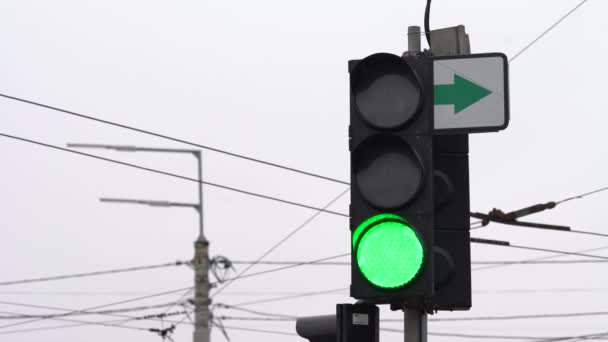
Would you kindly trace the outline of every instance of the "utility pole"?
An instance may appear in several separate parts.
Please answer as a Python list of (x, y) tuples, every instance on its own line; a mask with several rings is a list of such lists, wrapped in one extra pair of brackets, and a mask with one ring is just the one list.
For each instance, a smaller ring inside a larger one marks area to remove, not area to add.
[(198, 236), (194, 243), (194, 256), (192, 261), (192, 265), (194, 270), (194, 307), (195, 319), (193, 337), (193, 342), (210, 342), (210, 328), (211, 316), (209, 310), (210, 299), (209, 294), (210, 285), (209, 284), (209, 242), (204, 235), (203, 194), (202, 154), (200, 150), (184, 149), (158, 148), (154, 148), (119, 145), (93, 144), (66, 144), (71, 148), (85, 148), (104, 149), (122, 152), (145, 152), (168, 153), (182, 153), (194, 155), (197, 160), (198, 174), (198, 203), (187, 203), (152, 200), (105, 198), (101, 198), (100, 202), (135, 204), (152, 206), (153, 207), (186, 207), (195, 209), (198, 213), (199, 219), (199, 229)]
[(210, 330), (209, 323), (211, 320), (209, 309), (210, 300), (209, 295), (209, 242), (204, 235), (203, 205), (202, 160), (202, 154), (198, 150), (195, 154), (198, 160), (199, 199), (198, 203), (199, 221), (199, 235), (194, 244), (195, 253), (192, 264), (194, 269), (194, 280), (195, 284), (194, 291), (195, 321), (193, 337), (193, 342), (210, 342)]

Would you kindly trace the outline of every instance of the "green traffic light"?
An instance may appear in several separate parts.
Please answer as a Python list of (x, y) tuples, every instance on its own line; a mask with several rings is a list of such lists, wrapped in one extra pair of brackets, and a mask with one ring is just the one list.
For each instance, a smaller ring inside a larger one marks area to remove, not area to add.
[(422, 243), (413, 229), (403, 218), (393, 214), (379, 214), (365, 221), (353, 232), (353, 241), (357, 264), (363, 276), (372, 284), (379, 287), (388, 289), (401, 287), (411, 282), (419, 272), (423, 264), (424, 254)]

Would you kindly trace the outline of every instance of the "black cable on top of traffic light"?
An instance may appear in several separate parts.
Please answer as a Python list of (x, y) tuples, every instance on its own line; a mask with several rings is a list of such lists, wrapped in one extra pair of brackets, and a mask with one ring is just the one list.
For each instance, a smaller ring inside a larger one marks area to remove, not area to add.
[(431, 4), (431, 0), (427, 0), (425, 9), (424, 22), (424, 26), (425, 34), (429, 47), (431, 47), (431, 38), (430, 33), (431, 35), (430, 24), (430, 20)]
[(0, 97), (32, 105), (89, 120), (129, 130), (148, 135), (179, 143), (188, 145), (219, 153), (238, 158), (297, 173), (321, 179), (346, 185), (350, 183), (341, 180), (294, 168), (270, 162), (221, 149), (188, 141), (186, 140), (138, 128), (88, 115), (72, 111), (30, 100), (0, 93)]
[(210, 186), (243, 194), (255, 197), (261, 198), (308, 209), (335, 215), (345, 217), (350, 217), (346, 214), (316, 207), (275, 197), (252, 192), (227, 186), (206, 181), (200, 181), (197, 179), (172, 173), (150, 168), (138, 165), (120, 161), (82, 152), (69, 149), (33, 140), (2, 133), (0, 133), (0, 136), (49, 148), (72, 153), (83, 156), (134, 168), (150, 172), (164, 175), (180, 179), (203, 184)]

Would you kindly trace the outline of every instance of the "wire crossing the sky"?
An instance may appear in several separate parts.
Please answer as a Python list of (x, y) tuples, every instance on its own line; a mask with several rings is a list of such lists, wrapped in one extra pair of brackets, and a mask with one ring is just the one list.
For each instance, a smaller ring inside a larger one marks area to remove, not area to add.
[(171, 141), (188, 145), (223, 154), (238, 158), (297, 173), (321, 179), (346, 185), (350, 183), (341, 180), (329, 177), (270, 162), (255, 158), (242, 155), (206, 145), (196, 143), (162, 134), (115, 122), (110, 121), (60, 108), (21, 98), (5, 94), (0, 93), (0, 97), (44, 108), (85, 119), (90, 120), (109, 125), (164, 139)]
[(349, 215), (342, 213), (295, 202), (257, 193), (231, 187), (206, 181), (201, 181), (197, 179), (176, 174), (129, 163), (103, 157), (69, 149), (33, 140), (2, 133), (0, 133), (0, 136), (49, 148), (72, 153), (83, 156), (134, 168), (150, 172), (164, 175), (180, 179), (203, 184), (210, 186), (243, 194), (291, 205), (335, 215), (345, 217), (349, 217)]

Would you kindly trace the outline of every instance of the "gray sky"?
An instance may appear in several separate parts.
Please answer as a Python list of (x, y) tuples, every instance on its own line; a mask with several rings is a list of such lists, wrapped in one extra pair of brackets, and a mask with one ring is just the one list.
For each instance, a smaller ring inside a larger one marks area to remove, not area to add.
[[(422, 25), (424, 1), (251, 1), (229, 2), (189, 1), (52, 1), (8, 0), (0, 2), (0, 92), (6, 93), (345, 180), (349, 173), (347, 142), (348, 106), (347, 61), (382, 51), (400, 54), (406, 48), (405, 35), (407, 25)], [(2, 138), (0, 148), (3, 157), (0, 181), (1, 281), (167, 262), (191, 257), (197, 222), (195, 211), (100, 204), (97, 197), (104, 196), (196, 201), (195, 184)], [(605, 186), (608, 167), (604, 157), (606, 116), (603, 101), (608, 72), (604, 65), (607, 2), (592, 0), (511, 64), (511, 125), (505, 132), (470, 137), (471, 208), (483, 212), (496, 207), (509, 210), (544, 201), (557, 200)], [(474, 302), (471, 312), (438, 314), (440, 318), (608, 310), (608, 279), (604, 264), (511, 266), (473, 273)], [(513, 55), (579, 2), (575, 0), (435, 1), (432, 7), (432, 28), (466, 24), (474, 52), (502, 52)], [(205, 222), (212, 255), (224, 255), (235, 260), (253, 260), (315, 212), (208, 187), (205, 191)], [(192, 285), (192, 271), (185, 267), (0, 288), (0, 300), (78, 309)], [(0, 131), (61, 146), (67, 142), (112, 143), (181, 148), (186, 146), (0, 98)], [(344, 186), (205, 151), (204, 173), (207, 180), (321, 207), (344, 190)], [(347, 287), (350, 281), (348, 266), (299, 268), (238, 281), (217, 297), (216, 302), (235, 304), (283, 294)], [(575, 318), (474, 322), (438, 322), (428, 325), (431, 332), (532, 336), (569, 336), (607, 331), (606, 316)], [(309, 260), (349, 252), (349, 233), (346, 218), (323, 214), (271, 255), (268, 260)], [(508, 240), (515, 244), (572, 251), (608, 246), (607, 238), (492, 225), (473, 236)], [(0, 336), (0, 341), (159, 341), (152, 333), (116, 328), (88, 326)], [(573, 226), (577, 229), (606, 232), (605, 194), (600, 194), (536, 215), (529, 220)], [(343, 293), (249, 306), (256, 310), (301, 315), (332, 313), (335, 303), (352, 301)], [(103, 152), (104, 156), (192, 177), (196, 176), (194, 157)], [(472, 260), (513, 260), (540, 257), (548, 253), (473, 245)], [(229, 330), (232, 341), (296, 341), (300, 338)], [(293, 323), (225, 321), (228, 326), (295, 332)], [(180, 324), (174, 336), (176, 341), (191, 340), (192, 326)], [(180, 293), (122, 306), (148, 305), (176, 300)], [(31, 313), (44, 311), (0, 304), (1, 312)], [(45, 321), (1, 330), (62, 325), (66, 323)], [(402, 341), (402, 334), (382, 333), (382, 341)], [(347, 196), (330, 208), (347, 212)], [(382, 318), (398, 318), (401, 314), (382, 309)], [(131, 326), (158, 327), (155, 322), (137, 322)], [(453, 338), (432, 336), (431, 341), (457, 341)], [(219, 315), (242, 316), (239, 312), (222, 310)], [(212, 337), (214, 341), (224, 340), (216, 328)], [(112, 317), (80, 317), (104, 320)], [(608, 256), (608, 250), (593, 253)], [(400, 328), (400, 322), (385, 325)]]

